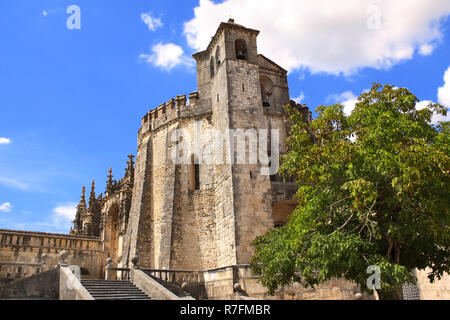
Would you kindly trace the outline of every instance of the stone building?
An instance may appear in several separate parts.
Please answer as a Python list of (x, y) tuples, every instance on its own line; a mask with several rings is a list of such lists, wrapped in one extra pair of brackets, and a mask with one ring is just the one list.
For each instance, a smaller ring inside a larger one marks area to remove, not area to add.
[[(253, 253), (250, 242), (272, 228), (285, 224), (296, 205), (294, 197), (297, 187), (295, 183), (282, 180), (277, 174), (278, 155), (286, 152), (286, 140), (289, 130), (288, 116), (283, 106), (290, 104), (302, 111), (305, 121), (312, 120), (309, 109), (290, 100), (286, 70), (257, 51), (257, 38), (259, 31), (247, 28), (230, 20), (220, 25), (206, 49), (193, 55), (197, 65), (197, 79), (198, 91), (187, 95), (178, 95), (148, 112), (142, 119), (138, 137), (136, 164), (131, 154), (123, 178), (115, 181), (110, 168), (105, 193), (96, 196), (93, 182), (87, 206), (84, 186), (70, 236), (58, 237), (98, 243), (93, 254), (98, 260), (98, 267), (103, 271), (105, 258), (111, 258), (114, 267), (129, 268), (133, 257), (139, 257), (139, 267), (155, 270), (181, 270), (201, 272), (208, 299), (233, 297), (237, 282), (247, 295), (259, 298), (269, 298), (265, 290), (247, 268)], [(355, 284), (336, 278), (314, 289), (293, 285), (278, 292), (276, 298), (289, 299), (353, 299), (360, 290)], [(92, 274), (100, 273), (88, 260), (75, 260), (75, 248), (68, 257)]]
[[(257, 52), (256, 38), (259, 32), (239, 25), (231, 21), (221, 24), (207, 49), (194, 55), (197, 65), (198, 91), (188, 95), (179, 95), (147, 113), (142, 119), (142, 125), (138, 134), (138, 151), (135, 168), (131, 155), (123, 180), (113, 181), (110, 169), (105, 194), (96, 197), (93, 182), (88, 207), (86, 203), (84, 187), (71, 234), (101, 237), (108, 254), (118, 266), (128, 266), (130, 256), (139, 255), (142, 267), (172, 269), (208, 269), (248, 263), (252, 255), (250, 244), (252, 240), (274, 226), (286, 223), (290, 212), (295, 208), (294, 194), (296, 190), (295, 183), (282, 181), (277, 175), (261, 175), (261, 162), (236, 164), (232, 161), (206, 164), (200, 160), (206, 153), (213, 158), (218, 151), (213, 149), (206, 150), (213, 144), (206, 131), (215, 129), (220, 131), (231, 130), (244, 133), (245, 148), (260, 130), (278, 130), (281, 154), (286, 152), (286, 138), (288, 130), (287, 115), (283, 107), (290, 103), (297, 105), (310, 120), (311, 114), (306, 106), (290, 101), (287, 80), (287, 71)], [(201, 136), (198, 147), (191, 143), (192, 154), (185, 155), (189, 163), (176, 164), (171, 154), (186, 151), (180, 149), (177, 139)], [(234, 150), (237, 154), (238, 142), (241, 137), (236, 137)], [(188, 135), (182, 138), (177, 132), (184, 132)]]

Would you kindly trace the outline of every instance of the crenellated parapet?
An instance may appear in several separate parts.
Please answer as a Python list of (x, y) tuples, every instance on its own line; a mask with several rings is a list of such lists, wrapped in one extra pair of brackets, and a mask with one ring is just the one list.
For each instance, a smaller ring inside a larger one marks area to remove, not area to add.
[(211, 112), (211, 106), (200, 106), (199, 101), (199, 92), (194, 92), (187, 95), (178, 95), (174, 98), (172, 98), (165, 103), (163, 103), (156, 108), (149, 111), (141, 120), (141, 128), (139, 132), (140, 135), (146, 132), (155, 130), (177, 119), (201, 115), (206, 113)]

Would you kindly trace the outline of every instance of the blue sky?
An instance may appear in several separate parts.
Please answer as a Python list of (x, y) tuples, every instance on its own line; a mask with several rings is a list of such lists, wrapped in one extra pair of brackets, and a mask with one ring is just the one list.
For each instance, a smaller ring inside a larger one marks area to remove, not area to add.
[[(347, 0), (346, 5), (337, 6), (335, 0), (325, 0), (317, 5), (307, 1), (257, 1), (233, 1), (159, 1), (17, 0), (0, 2), (0, 38), (2, 45), (0, 52), (0, 228), (57, 232), (68, 232), (75, 205), (79, 199), (82, 186), (88, 186), (94, 178), (99, 192), (103, 192), (109, 166), (117, 179), (123, 176), (128, 154), (136, 154), (136, 141), (141, 117), (149, 110), (177, 95), (196, 91), (195, 67), (191, 55), (200, 49), (204, 49), (220, 22), (232, 16), (238, 23), (260, 30), (258, 51), (289, 70), (290, 95), (313, 109), (322, 104), (345, 103), (351, 107), (351, 101), (374, 82), (387, 83), (409, 88), (420, 100), (438, 102), (450, 107), (450, 70), (444, 82), (444, 75), (450, 67), (450, 1), (399, 1), (392, 6), (388, 0), (366, 1)], [(80, 29), (68, 29), (66, 20), (72, 15), (65, 12), (71, 4), (80, 7)]]

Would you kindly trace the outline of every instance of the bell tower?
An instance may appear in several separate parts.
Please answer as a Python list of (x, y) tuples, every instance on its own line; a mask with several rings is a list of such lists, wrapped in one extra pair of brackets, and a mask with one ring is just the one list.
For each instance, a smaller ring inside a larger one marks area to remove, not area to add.
[[(261, 163), (249, 161), (253, 157), (258, 157), (258, 148), (250, 147), (257, 143), (259, 135), (269, 129), (268, 121), (264, 115), (263, 104), (261, 97), (260, 73), (258, 64), (257, 39), (259, 31), (247, 28), (230, 20), (226, 23), (221, 23), (207, 50), (193, 55), (198, 62), (199, 98), (209, 96), (212, 109), (212, 124), (223, 133), (230, 132), (230, 137), (223, 147), (223, 163), (215, 165), (216, 226), (220, 241), (218, 245), (218, 267), (229, 265), (249, 263), (253, 253), (250, 245), (256, 236), (263, 234), (273, 226), (271, 211), (271, 189), (270, 176), (261, 174)], [(230, 148), (232, 157), (227, 157), (227, 144)], [(245, 151), (241, 148), (245, 144)]]

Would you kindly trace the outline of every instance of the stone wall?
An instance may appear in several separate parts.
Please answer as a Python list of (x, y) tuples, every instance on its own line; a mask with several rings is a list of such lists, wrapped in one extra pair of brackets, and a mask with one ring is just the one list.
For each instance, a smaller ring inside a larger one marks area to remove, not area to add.
[[(261, 174), (261, 164), (259, 160), (257, 164), (250, 164), (248, 155), (245, 160), (245, 164), (237, 164), (232, 167), (233, 176), (234, 210), (236, 225), (236, 245), (237, 263), (240, 264), (249, 262), (253, 254), (250, 244), (256, 237), (265, 233), (273, 226), (271, 207), (271, 191), (270, 176)], [(257, 134), (262, 129), (268, 129), (268, 124), (264, 116), (263, 111), (259, 78), (259, 70), (258, 66), (242, 60), (226, 60), (230, 97), (229, 105), (230, 111), (230, 127), (244, 130), (255, 129)], [(246, 149), (247, 156), (250, 152), (258, 153), (258, 150), (252, 150), (247, 140)], [(239, 144), (235, 143), (235, 152), (239, 150)]]
[(416, 270), (417, 285), (419, 289), (420, 299), (423, 300), (450, 300), (450, 275), (445, 273), (441, 279), (442, 280), (438, 280), (433, 283), (430, 282), (428, 278), (429, 269), (424, 270)]
[[(215, 150), (207, 148), (213, 145), (206, 132), (212, 128), (210, 115), (206, 115), (201, 118), (194, 118), (181, 122), (180, 127), (187, 136), (183, 139), (191, 141), (190, 150), (196, 154), (187, 154), (187, 160), (192, 163), (176, 165), (174, 209), (172, 228), (172, 237), (170, 269), (181, 269), (196, 270), (212, 268), (217, 266), (217, 246), (214, 200), (214, 165), (204, 163), (202, 160), (204, 156), (212, 157)], [(198, 178), (197, 189), (195, 189), (195, 165), (193, 155), (198, 159), (199, 174)], [(201, 145), (195, 150), (194, 141), (195, 137), (203, 138), (197, 141)], [(181, 147), (178, 152), (187, 153)]]
[(102, 276), (103, 270), (103, 253), (100, 239), (96, 238), (39, 232), (0, 230), (0, 278), (23, 278), (39, 272), (46, 271), (52, 268), (59, 263), (59, 254), (62, 250), (66, 250), (69, 254), (66, 262), (77, 265), (83, 268), (83, 277), (88, 278), (97, 278)]
[[(224, 138), (222, 150), (218, 150), (222, 157), (214, 167), (214, 183), (215, 187), (214, 192), (215, 201), (214, 201), (216, 221), (217, 259), (217, 267), (221, 267), (236, 264), (236, 245), (235, 228), (234, 199), (232, 172), (232, 165), (227, 157), (228, 145)], [(230, 128), (229, 95), (229, 88), (226, 65), (227, 60), (223, 59), (221, 65), (216, 68), (215, 73), (211, 80), (212, 121), (213, 126), (224, 133)], [(221, 34), (214, 38), (216, 42), (214, 46), (225, 47), (225, 36)]]
[(152, 267), (152, 219), (150, 214), (151, 196), (150, 192), (151, 184), (151, 163), (152, 141), (149, 129), (149, 122), (147, 121), (141, 128), (138, 137), (138, 151), (135, 166), (135, 177), (131, 207), (128, 227), (123, 239), (123, 251), (124, 257), (121, 259), (128, 264), (134, 256), (138, 255), (140, 259), (140, 263), (142, 267)]
[[(269, 295), (267, 289), (257, 282), (257, 278), (251, 272), (248, 265), (238, 265), (205, 271), (204, 274), (205, 287), (207, 292), (208, 298), (212, 300), (231, 299), (236, 299), (236, 291), (234, 287), (236, 283), (240, 285), (239, 291), (241, 295), (263, 300), (356, 300), (355, 294), (361, 292), (358, 285), (343, 279), (333, 279), (313, 288), (310, 287), (306, 288), (299, 284), (293, 284), (277, 291), (273, 297)], [(364, 293), (363, 299), (372, 299), (374, 298)]]
[(37, 274), (31, 276), (25, 279), (22, 279), (11, 282), (3, 287), (0, 287), (0, 300), (4, 299), (13, 300), (58, 300), (59, 296), (59, 268), (53, 268), (53, 269)]

